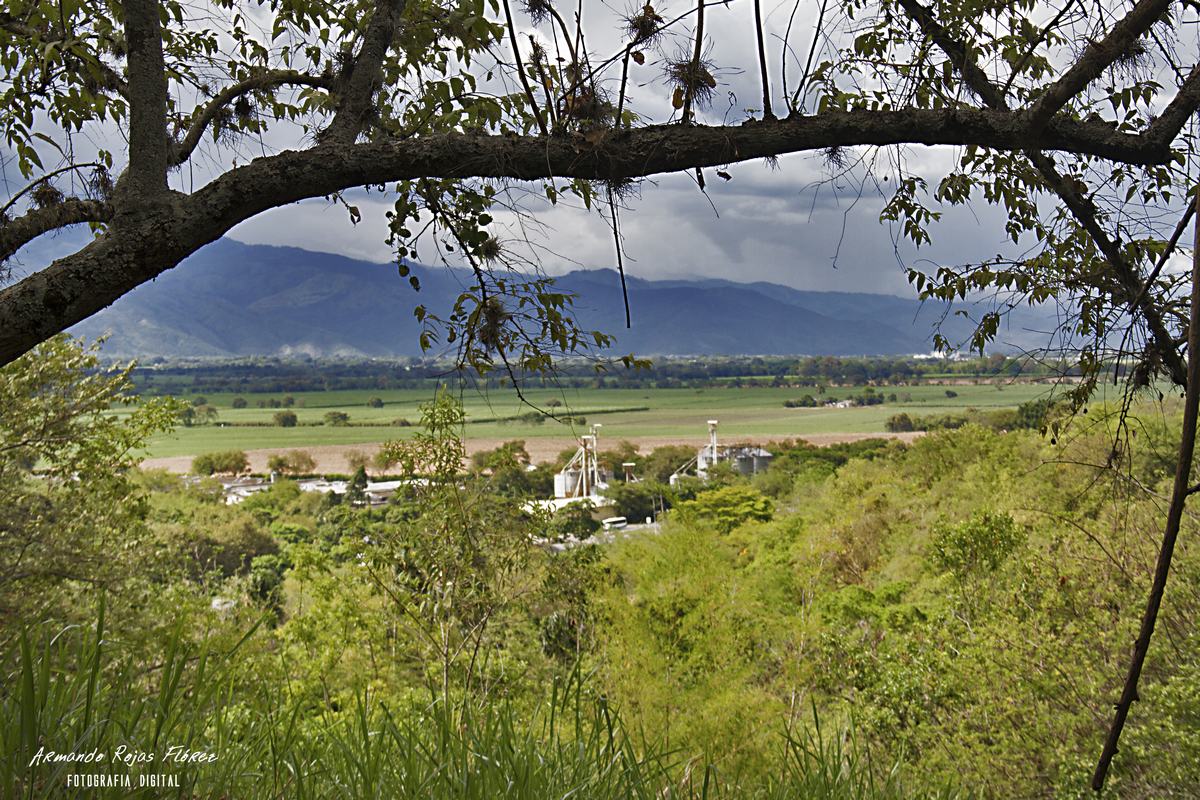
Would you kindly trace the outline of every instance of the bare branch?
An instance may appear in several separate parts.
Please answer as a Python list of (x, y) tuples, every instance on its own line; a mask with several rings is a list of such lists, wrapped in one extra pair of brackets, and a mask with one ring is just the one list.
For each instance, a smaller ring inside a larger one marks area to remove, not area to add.
[(200, 142), (205, 131), (220, 111), (241, 96), (254, 92), (271, 89), (285, 85), (308, 86), (330, 90), (335, 88), (336, 82), (333, 78), (325, 76), (315, 76), (291, 70), (281, 70), (268, 72), (245, 80), (225, 88), (209, 101), (196, 116), (183, 140), (174, 150), (171, 160), (172, 166), (186, 162)]
[(756, 34), (763, 98), (763, 116), (767, 119), (773, 119), (774, 115), (772, 111), (771, 96), (763, 28), (760, 0), (755, 0), (754, 5)]
[(705, 0), (698, 0), (696, 13), (697, 17), (694, 44), (694, 50), (691, 63), (690, 79), (686, 81), (681, 120), (685, 124), (692, 121), (694, 115), (692, 106), (695, 98), (695, 92), (702, 59), (704, 39), (705, 7)]
[(1126, 16), (1116, 23), (1102, 40), (1091, 42), (1074, 65), (1044, 92), (1025, 112), (1030, 125), (1035, 128), (1044, 125), (1074, 97), (1083, 91), (1091, 82), (1097, 78), (1157, 22), (1170, 8), (1172, 0), (1140, 0)]
[(538, 128), (543, 135), (547, 134), (546, 122), (542, 116), (537, 101), (525, 72), (524, 64), (520, 52), (520, 48), (513, 19), (509, 0), (503, 0), (503, 7), (506, 18), (508, 32), (514, 59), (516, 71), (530, 106), (530, 111), (535, 118)]
[(69, 198), (60, 203), (43, 208), (33, 209), (16, 219), (0, 224), (0, 263), (8, 259), (26, 244), (47, 233), (70, 225), (88, 222), (106, 222), (112, 219), (113, 209), (108, 203), (76, 198)]
[(4, 218), (9, 210), (13, 208), (20, 198), (52, 178), (68, 172), (93, 168), (101, 168), (105, 166), (99, 162), (87, 162), (78, 164), (71, 164), (42, 175), (12, 196), (0, 209), (0, 221)]

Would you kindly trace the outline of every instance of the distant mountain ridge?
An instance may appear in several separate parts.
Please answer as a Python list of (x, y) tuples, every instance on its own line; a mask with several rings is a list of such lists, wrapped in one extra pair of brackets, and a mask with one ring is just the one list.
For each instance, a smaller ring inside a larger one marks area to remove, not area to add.
[[(224, 239), (207, 246), (154, 281), (140, 287), (71, 330), (88, 338), (109, 333), (106, 355), (149, 357), (223, 357), (260, 355), (363, 356), (419, 356), (419, 326), (411, 311), (418, 303), (444, 313), (469, 282), (469, 275), (456, 270), (413, 266), (422, 288), (415, 293), (391, 266), (295, 248), (250, 245)], [(613, 334), (617, 351), (649, 355), (889, 355), (930, 351), (934, 323), (944, 315), (944, 307), (889, 295), (806, 291), (770, 283), (740, 283), (717, 279), (651, 281), (632, 277), (627, 279), (634, 326), (625, 330), (619, 277), (613, 270), (576, 271), (555, 279), (558, 287), (578, 295), (575, 310), (582, 326)], [(951, 337), (968, 335), (971, 323), (951, 316), (942, 327)], [(1044, 336), (1032, 340), (1017, 324), (1024, 346), (1043, 343)], [(1025, 310), (1022, 314), (1036, 325), (1041, 317)]]

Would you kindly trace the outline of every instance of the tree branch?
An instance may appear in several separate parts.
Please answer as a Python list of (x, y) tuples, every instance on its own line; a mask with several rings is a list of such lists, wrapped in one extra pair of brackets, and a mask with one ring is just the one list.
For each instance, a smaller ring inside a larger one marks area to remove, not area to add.
[(1166, 13), (1172, 4), (1170, 0), (1140, 0), (1128, 14), (1113, 26), (1106, 36), (1098, 42), (1091, 42), (1074, 65), (1044, 92), (1025, 112), (1030, 125), (1034, 128), (1044, 125), (1074, 97), (1080, 93), (1124, 53)]
[(336, 82), (333, 78), (324, 76), (315, 76), (291, 70), (281, 70), (268, 72), (245, 80), (227, 87), (210, 100), (193, 120), (184, 138), (172, 153), (171, 164), (178, 165), (186, 162), (200, 142), (205, 131), (222, 109), (243, 95), (286, 85), (308, 86), (330, 90), (335, 87)]
[(699, 79), (704, 43), (705, 0), (697, 0), (697, 19), (695, 33), (694, 50), (691, 63), (689, 79), (685, 82), (681, 122), (687, 124), (694, 119), (693, 105), (695, 97), (696, 84)]
[[(1091, 783), (1093, 790), (1101, 792), (1131, 705), (1138, 698), (1137, 687), (1157, 621), (1186, 501), (1192, 490), (1188, 485), (1192, 468), (1200, 402), (1200, 223), (1196, 228), (1188, 338), (1188, 358), (1186, 367), (1157, 309), (1151, 303), (1134, 266), (1099, 224), (1095, 205), (1077, 190), (1075, 183), (1058, 172), (1052, 158), (1040, 152), (1030, 150), (1028, 157), (1102, 251), (1117, 277), (1128, 304), (1142, 313), (1151, 329), (1160, 355), (1174, 382), (1185, 386), (1185, 407), (1173, 493), (1152, 586), (1122, 693)], [(978, 67), (965, 58), (965, 50), (957, 46), (930, 14), (914, 0), (899, 0), (927, 33), (954, 59), (954, 51), (962, 53), (961, 73), (968, 84), (990, 105), (1004, 106), (1004, 98), (990, 83)], [(1194, 202), (1200, 204), (1199, 190)]]
[(1029, 157), (1048, 184), (1059, 196), (1096, 244), (1113, 270), (1121, 289), (1122, 297), (1117, 298), (1132, 309), (1141, 313), (1146, 320), (1154, 339), (1156, 348), (1173, 382), (1178, 385), (1186, 385), (1187, 369), (1159, 310), (1153, 303), (1149, 293), (1142, 291), (1144, 282), (1138, 273), (1136, 266), (1129, 261), (1118, 242), (1111, 238), (1099, 223), (1099, 214), (1094, 203), (1077, 189), (1074, 181), (1058, 173), (1052, 158), (1040, 152), (1029, 152)]
[[(1049, 186), (1063, 201), (1100, 250), (1116, 276), (1123, 296), (1116, 298), (1144, 316), (1151, 330), (1160, 355), (1174, 382), (1182, 386), (1186, 380), (1186, 368), (1160, 313), (1146, 292), (1136, 266), (1129, 261), (1118, 242), (1108, 235), (1099, 222), (1099, 213), (1092, 201), (1077, 190), (1074, 181), (1063, 176), (1058, 170), (1053, 158), (1041, 152), (1041, 148), (1030, 147), (1026, 154)], [(993, 110), (1007, 111), (1009, 107), (1001, 90), (994, 85), (974, 60), (969, 57), (964, 46), (953, 38), (934, 18), (928, 9), (915, 0), (900, 0), (901, 4), (922, 29), (950, 58), (968, 86)]]
[(1042, 28), (1034, 41), (1025, 52), (1021, 59), (1012, 69), (1009, 76), (1001, 90), (1002, 95), (1006, 95), (1014, 82), (1035, 55), (1037, 50), (1050, 34), (1059, 24), (1066, 15), (1073, 7), (1077, 0), (1067, 0), (1055, 16), (1049, 23)]
[[(1119, 740), (1132, 703), (1138, 699), (1137, 687), (1157, 621), (1187, 498), (1192, 491), (1188, 486), (1193, 463), (1198, 413), (1200, 409), (1200, 222), (1195, 229), (1188, 337), (1188, 361), (1183, 420), (1171, 502), (1150, 592), (1121, 696), (1115, 708), (1115, 716), (1110, 728), (1092, 780), (1092, 789), (1098, 793), (1103, 789), (1109, 767), (1118, 750)], [(1200, 191), (1194, 201), (1200, 205)]]
[(48, 337), (84, 319), (226, 233), (233, 226), (268, 209), (354, 187), (415, 178), (503, 178), (537, 180), (549, 177), (597, 179), (633, 178), (838, 146), (908, 144), (981, 145), (1006, 150), (1061, 149), (1138, 164), (1164, 163), (1172, 156), (1168, 145), (1116, 131), (1106, 124), (1056, 119), (1043, 130), (1031, 133), (1014, 112), (954, 108), (835, 112), (731, 126), (665, 125), (610, 131), (602, 138), (575, 136), (513, 136), (455, 133), (357, 143), (329, 141), (304, 151), (287, 151), (232, 169), (191, 196), (175, 195), (80, 251), (0, 291), (0, 365), (6, 364)]
[(509, 0), (502, 0), (510, 42), (513, 54), (516, 71), (530, 106), (530, 111), (535, 118), (539, 131), (544, 135), (548, 133), (546, 122), (542, 116), (535, 96), (529, 82), (521, 55)]
[(47, 233), (70, 225), (88, 222), (106, 222), (112, 219), (114, 209), (107, 203), (87, 199), (70, 198), (56, 205), (31, 210), (20, 217), (0, 225), (0, 263), (4, 262), (26, 244)]
[(114, 69), (102, 61), (98, 55), (81, 55), (69, 47), (70, 42), (60, 39), (42, 39), (42, 32), (7, 13), (0, 12), (0, 30), (4, 30), (16, 37), (39, 41), (44, 45), (53, 45), (79, 59), (85, 66), (95, 68), (103, 88), (110, 89), (123, 96), (128, 97), (128, 84)]
[(9, 211), (21, 197), (30, 192), (40, 185), (59, 175), (69, 172), (93, 168), (105, 168), (100, 162), (83, 162), (85, 163), (71, 164), (51, 171), (42, 175), (14, 194), (0, 209), (0, 220), (4, 219)]
[(129, 197), (140, 199), (162, 194), (167, 190), (168, 146), (166, 119), (168, 87), (165, 71), (158, 0), (127, 0), (123, 5), (125, 16), (125, 34), (128, 46), (129, 106), (129, 165), (125, 178)]
[(771, 102), (771, 93), (769, 80), (760, 0), (755, 0), (754, 4), (756, 35), (763, 99), (763, 118), (768, 119), (774, 118)]
[(1186, 123), (1195, 113), (1200, 104), (1200, 65), (1195, 65), (1181, 85), (1176, 95), (1160, 116), (1149, 125), (1144, 134), (1146, 138), (1156, 142), (1169, 143), (1175, 138)]
[(397, 28), (407, 5), (406, 0), (376, 0), (374, 13), (368, 23), (361, 48), (343, 84), (341, 101), (332, 121), (323, 138), (331, 141), (354, 142), (374, 113), (373, 97), (383, 80), (383, 63), (394, 39)]

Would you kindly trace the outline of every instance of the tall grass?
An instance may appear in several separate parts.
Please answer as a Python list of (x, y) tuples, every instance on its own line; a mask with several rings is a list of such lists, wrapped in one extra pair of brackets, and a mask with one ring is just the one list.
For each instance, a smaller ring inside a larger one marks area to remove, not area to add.
[[(829, 735), (818, 725), (785, 736), (783, 758), (773, 775), (731, 776), (630, 734), (604, 698), (591, 692), (579, 670), (546, 688), (548, 697), (531, 713), (506, 704), (452, 707), (440, 699), (394, 707), (361, 689), (350, 704), (336, 711), (299, 701), (270, 679), (248, 686), (238, 663), (257, 626), (229, 649), (188, 641), (179, 628), (163, 645), (159, 659), (142, 664), (107, 635), (102, 606), (94, 627), (23, 632), (0, 652), (0, 793), (5, 798), (313, 798), (527, 798), (666, 799), (673, 798), (810, 798), (814, 800), (887, 800), (918, 796), (902, 787), (897, 766), (877, 771), (852, 730)], [(162, 759), (170, 745), (217, 754), (216, 762), (199, 765), (163, 765)], [(129, 776), (132, 785), (106, 788), (71, 787), (71, 774)], [(98, 764), (30, 763), (39, 752), (104, 754)], [(164, 772), (176, 776), (178, 787), (139, 787), (139, 775)], [(121, 750), (154, 754), (155, 762), (127, 766), (112, 759)]]

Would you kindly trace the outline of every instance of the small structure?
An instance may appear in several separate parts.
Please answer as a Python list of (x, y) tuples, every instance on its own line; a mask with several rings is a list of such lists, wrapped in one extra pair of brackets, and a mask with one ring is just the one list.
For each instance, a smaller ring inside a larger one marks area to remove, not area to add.
[(580, 437), (580, 445), (571, 459), (560, 472), (554, 476), (555, 499), (574, 498), (600, 498), (608, 486), (610, 478), (608, 471), (602, 468), (598, 460), (598, 432), (601, 424), (594, 424), (591, 428), (591, 433)]
[(223, 491), (226, 505), (237, 505), (253, 494), (267, 490), (271, 487), (271, 482), (264, 479), (247, 476), (239, 476), (229, 479), (224, 479), (220, 481)]
[(749, 476), (768, 470), (774, 455), (763, 448), (752, 445), (741, 445), (723, 446), (719, 444), (717, 434), (718, 420), (708, 420), (709, 443), (697, 451), (697, 456), (679, 468), (670, 478), (670, 482), (673, 486), (683, 474), (694, 467), (696, 476), (703, 480), (707, 479), (709, 470), (718, 463), (729, 463), (740, 475)]
[[(238, 505), (252, 494), (268, 490), (275, 481), (246, 476), (222, 482), (226, 505)], [(368, 506), (384, 506), (400, 487), (411, 482), (400, 480), (368, 482), (364, 490)], [(349, 482), (345, 480), (328, 480), (321, 478), (311, 478), (294, 481), (301, 491), (344, 496), (349, 489)]]
[(603, 494), (609, 487), (612, 475), (599, 464), (598, 433), (602, 425), (597, 423), (591, 426), (590, 433), (579, 438), (579, 447), (565, 466), (554, 476), (554, 498), (530, 501), (528, 508), (541, 508), (553, 514), (572, 504), (586, 501), (592, 503), (592, 517), (598, 520), (613, 514), (612, 504)]

